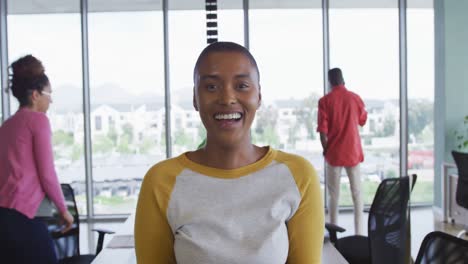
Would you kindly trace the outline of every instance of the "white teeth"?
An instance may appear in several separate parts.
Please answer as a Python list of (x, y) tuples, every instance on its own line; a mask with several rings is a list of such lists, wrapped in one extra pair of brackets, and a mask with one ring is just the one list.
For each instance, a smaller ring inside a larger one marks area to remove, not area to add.
[(220, 120), (228, 120), (237, 119), (241, 118), (241, 114), (239, 113), (235, 113), (231, 114), (217, 114), (215, 115), (215, 119)]

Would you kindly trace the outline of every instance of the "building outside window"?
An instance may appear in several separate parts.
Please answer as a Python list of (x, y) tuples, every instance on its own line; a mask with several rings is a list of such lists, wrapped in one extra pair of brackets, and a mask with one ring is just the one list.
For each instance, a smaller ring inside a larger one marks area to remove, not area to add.
[[(151, 165), (166, 158), (167, 139), (171, 139), (172, 157), (193, 149), (202, 142), (206, 133), (192, 104), (193, 69), (197, 56), (206, 45), (204, 1), (169, 0), (168, 27), (168, 60), (171, 119), (166, 123), (163, 16), (161, 2), (108, 5), (99, 0), (89, 0), (88, 29), (92, 159), (93, 203), (95, 215), (128, 214), (134, 210), (142, 178)], [(262, 105), (252, 126), (252, 140), (259, 145), (267, 145), (303, 156), (313, 164), (324, 187), (324, 162), (319, 137), (316, 131), (317, 103), (327, 86), (323, 73), (323, 37), (321, 0), (305, 3), (293, 1), (280, 8), (267, 1), (251, 0), (249, 4), (249, 48), (258, 61), (261, 77)], [(399, 113), (399, 92), (398, 1), (372, 1), (371, 7), (353, 6), (353, 1), (331, 0), (329, 14), (330, 67), (342, 67), (347, 87), (363, 97), (369, 114), (367, 125), (360, 129), (365, 156), (362, 168), (365, 203), (371, 204), (378, 183), (385, 178), (399, 176)], [(55, 162), (60, 181), (72, 184), (77, 195), (80, 214), (86, 214), (84, 131), (81, 37), (79, 0), (56, 5), (28, 6), (29, 0), (8, 1), (8, 54), (10, 62), (25, 54), (32, 54), (41, 59), (51, 80), (54, 101), (48, 114), (52, 126)], [(416, 173), (420, 176), (412, 197), (414, 202), (431, 203), (433, 190), (433, 121), (434, 87), (433, 42), (434, 36), (432, 3), (408, 0), (408, 134), (408, 173)], [(218, 5), (218, 28), (220, 41), (234, 41), (244, 45), (243, 1), (220, 1)], [(348, 183), (343, 176), (341, 206), (351, 205)], [(10, 97), (11, 112), (17, 111), (16, 98)], [(168, 138), (165, 130), (170, 121), (171, 133)]]

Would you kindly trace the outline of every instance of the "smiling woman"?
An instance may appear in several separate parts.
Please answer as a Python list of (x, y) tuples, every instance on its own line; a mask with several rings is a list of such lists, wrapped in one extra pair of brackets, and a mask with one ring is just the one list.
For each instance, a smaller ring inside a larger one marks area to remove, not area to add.
[[(234, 147), (242, 149), (245, 147), (252, 148), (250, 136), (250, 130), (256, 111), (260, 107), (261, 97), (258, 72), (255, 61), (239, 51), (223, 50), (215, 52), (206, 52), (201, 54), (194, 71), (194, 81), (195, 85), (194, 96), (194, 107), (200, 114), (201, 119), (207, 131), (207, 143), (206, 148), (211, 150), (215, 146), (223, 146), (222, 148), (230, 148)], [(245, 161), (251, 164), (266, 152), (258, 147), (252, 157), (255, 160)], [(232, 164), (224, 164), (228, 169), (235, 168), (246, 164), (236, 164), (236, 161), (231, 159)], [(193, 153), (192, 159), (200, 161), (206, 156)], [(210, 157), (207, 161), (209, 165), (215, 165), (210, 163), (214, 157)], [(214, 153), (216, 157), (221, 157)]]
[(323, 207), (318, 177), (312, 165), (302, 157), (278, 151), (268, 146), (260, 147), (252, 144), (250, 133), (251, 126), (261, 102), (261, 93), (258, 68), (254, 58), (246, 48), (231, 42), (217, 42), (206, 47), (199, 56), (194, 71), (194, 92), (193, 103), (207, 131), (206, 145), (199, 149), (159, 163), (150, 169), (143, 180), (137, 207), (135, 227), (135, 246), (138, 263), (321, 263), (321, 251), (324, 229)]

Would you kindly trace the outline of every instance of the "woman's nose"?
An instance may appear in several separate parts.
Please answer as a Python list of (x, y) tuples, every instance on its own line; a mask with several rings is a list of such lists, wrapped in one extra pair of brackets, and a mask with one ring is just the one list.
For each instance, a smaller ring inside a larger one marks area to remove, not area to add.
[(222, 89), (219, 96), (219, 101), (221, 104), (225, 104), (227, 105), (236, 103), (237, 101), (235, 93), (232, 88), (228, 87), (226, 87)]

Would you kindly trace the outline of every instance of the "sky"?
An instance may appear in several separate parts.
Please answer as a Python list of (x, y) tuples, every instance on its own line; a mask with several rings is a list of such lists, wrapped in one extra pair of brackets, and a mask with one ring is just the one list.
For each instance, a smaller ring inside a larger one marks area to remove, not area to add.
[[(120, 12), (116, 13), (89, 13), (89, 49), (91, 98), (96, 89), (108, 89), (100, 92), (118, 98), (119, 94), (112, 94), (114, 86), (127, 91), (121, 96), (124, 103), (126, 94), (164, 96), (163, 32), (161, 12)], [(264, 102), (292, 98), (304, 98), (312, 93), (323, 94), (322, 18), (320, 9), (283, 10), (262, 10), (250, 10), (250, 48), (259, 65), (261, 76), (261, 83)], [(330, 67), (342, 67), (347, 87), (367, 99), (397, 99), (399, 94), (398, 35), (398, 9), (330, 9)], [(43, 61), (54, 89), (79, 89), (81, 85), (81, 43), (80, 18), (78, 14), (50, 14), (46, 15), (8, 15), (8, 45), (10, 62), (23, 55), (31, 53)], [(169, 16), (169, 37), (170, 85), (175, 94), (191, 96), (193, 83), (192, 78), (193, 66), (200, 51), (206, 46), (205, 31), (205, 14), (203, 10), (190, 11), (170, 11)], [(410, 98), (422, 98), (433, 100), (434, 86), (434, 44), (433, 11), (429, 9), (408, 9), (408, 92)], [(243, 10), (221, 10), (219, 14), (219, 39), (243, 43)], [(81, 98), (53, 98), (80, 104)]]

